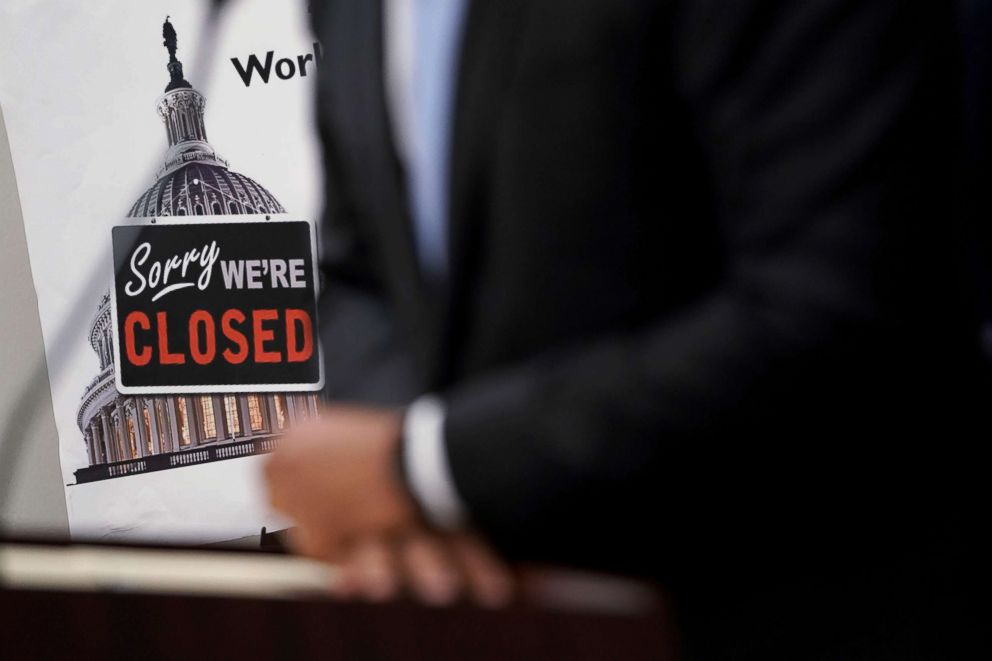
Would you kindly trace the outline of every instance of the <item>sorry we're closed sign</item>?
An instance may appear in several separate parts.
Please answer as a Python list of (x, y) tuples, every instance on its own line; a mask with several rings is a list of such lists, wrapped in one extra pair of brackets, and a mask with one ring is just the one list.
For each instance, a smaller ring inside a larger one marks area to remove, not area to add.
[(281, 220), (260, 221), (255, 218), (232, 221), (120, 225), (113, 228), (114, 267), (113, 316), (118, 388), (123, 393), (284, 391), (319, 389), (322, 385), (322, 365), (317, 337), (315, 243), (312, 225), (305, 221)]

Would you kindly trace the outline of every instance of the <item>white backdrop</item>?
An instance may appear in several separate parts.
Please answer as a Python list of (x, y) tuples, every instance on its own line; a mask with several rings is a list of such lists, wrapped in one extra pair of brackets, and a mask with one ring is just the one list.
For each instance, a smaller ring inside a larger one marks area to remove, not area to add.
[[(234, 170), (250, 176), (274, 194), (291, 215), (315, 219), (321, 206), (319, 153), (311, 122), (314, 75), (282, 80), (273, 75), (265, 85), (258, 78), (247, 88), (230, 60), (275, 51), (275, 59), (313, 52), (304, 3), (245, 0), (231, 2), (222, 19), (209, 71), (196, 71), (206, 0), (103, 0), (97, 3), (69, 3), (59, 0), (3, 0), (0, 7), (0, 92), (21, 202), (49, 369), (70, 527), (74, 536), (209, 542), (257, 534), (262, 524), (274, 528), (283, 524), (264, 505), (258, 471), (263, 458), (253, 457), (79, 485), (74, 485), (73, 471), (87, 464), (86, 449), (75, 419), (82, 394), (100, 367), (87, 339), (88, 324), (110, 279), (110, 231), (127, 213), (137, 196), (153, 183), (167, 146), (164, 128), (156, 112), (156, 102), (169, 80), (161, 32), (166, 14), (176, 29), (185, 78), (207, 98), (205, 123), (211, 144)], [(66, 318), (75, 301), (88, 301), (86, 318)], [(68, 324), (67, 346), (55, 347), (56, 335)], [(101, 268), (107, 276), (94, 284), (89, 274)]]

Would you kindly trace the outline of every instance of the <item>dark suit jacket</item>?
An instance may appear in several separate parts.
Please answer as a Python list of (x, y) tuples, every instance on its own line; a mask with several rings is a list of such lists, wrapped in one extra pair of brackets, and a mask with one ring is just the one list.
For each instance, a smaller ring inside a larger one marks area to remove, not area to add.
[(691, 658), (773, 658), (784, 650), (894, 658), (946, 648), (942, 627), (968, 610), (942, 593), (956, 581), (964, 507), (970, 495), (943, 487), (942, 477), (961, 474), (970, 437), (963, 424), (972, 398), (975, 333), (957, 270), (957, 233), (949, 210), (959, 111), (949, 7), (884, 0), (838, 1), (475, 0), (469, 13), (456, 105), (450, 204), (450, 280), (431, 283), (418, 271), (400, 162), (392, 141), (384, 95), (380, 1), (330, 0), (314, 4), (315, 25), (326, 54), (320, 73), (318, 120), (326, 154), (328, 207), (322, 230), (326, 287), (321, 318), (329, 397), (399, 403), (434, 390), (446, 401), (445, 439), (456, 484), (478, 526), (509, 557), (562, 562), (658, 578), (672, 593)]

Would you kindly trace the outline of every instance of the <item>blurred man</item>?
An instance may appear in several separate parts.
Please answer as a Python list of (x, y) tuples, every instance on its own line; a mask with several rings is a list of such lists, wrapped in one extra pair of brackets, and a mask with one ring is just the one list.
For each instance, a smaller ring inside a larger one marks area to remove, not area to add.
[(957, 276), (955, 232), (949, 209), (958, 121), (949, 7), (888, 0), (781, 2), (530, 0), (329, 0), (314, 4), (315, 29), (327, 53), (320, 74), (318, 119), (325, 149), (328, 207), (323, 229), (326, 291), (321, 317), (330, 402), (320, 424), (293, 432), (267, 469), (272, 502), (299, 523), (292, 540), (300, 551), (344, 566), (342, 592), (384, 599), (405, 588), (440, 604), (465, 593), (487, 604), (504, 603), (513, 587), (503, 561), (547, 561), (641, 576), (661, 582), (673, 599), (689, 658), (900, 658), (946, 654), (952, 642), (941, 635), (966, 608), (957, 594), (967, 494), (940, 481), (966, 461), (976, 335)]

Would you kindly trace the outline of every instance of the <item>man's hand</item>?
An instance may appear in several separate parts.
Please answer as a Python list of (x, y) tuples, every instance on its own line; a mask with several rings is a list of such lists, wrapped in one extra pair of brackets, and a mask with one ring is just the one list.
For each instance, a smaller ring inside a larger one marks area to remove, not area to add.
[(283, 438), (279, 448), (266, 463), (265, 472), (271, 504), (296, 522), (297, 526), (292, 534), (292, 543), (301, 553), (327, 561), (339, 561), (346, 547), (356, 540), (368, 537), (393, 535), (414, 527), (417, 522), (416, 511), (396, 471), (396, 455), (400, 437), (401, 415), (393, 410), (343, 407), (326, 407), (317, 421), (296, 427)]
[(449, 605), (464, 595), (485, 608), (505, 606), (513, 596), (516, 589), (514, 576), (506, 565), (477, 537), (469, 533), (437, 534), (419, 528), (399, 537), (365, 539), (354, 544), (344, 560), (339, 563), (340, 575), (332, 591), (341, 598), (359, 598), (371, 601), (382, 601), (394, 598), (405, 591), (428, 605)]
[(406, 589), (428, 604), (446, 604), (467, 593), (482, 605), (499, 606), (510, 598), (514, 589), (512, 573), (478, 537), (467, 533), (437, 534), (423, 524), (397, 470), (397, 455), (402, 425), (400, 412), (385, 409), (325, 407), (318, 421), (292, 429), (264, 467), (271, 504), (295, 522), (289, 538), (294, 549), (305, 555), (340, 566), (341, 574), (334, 591), (340, 596), (380, 600), (393, 598)]

